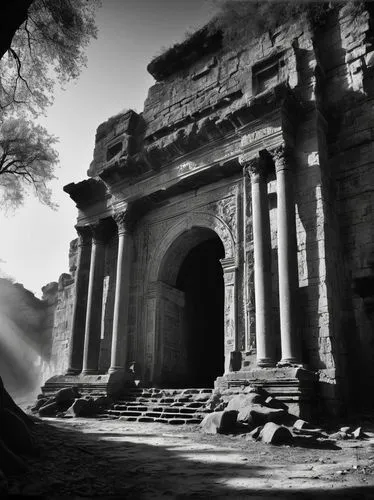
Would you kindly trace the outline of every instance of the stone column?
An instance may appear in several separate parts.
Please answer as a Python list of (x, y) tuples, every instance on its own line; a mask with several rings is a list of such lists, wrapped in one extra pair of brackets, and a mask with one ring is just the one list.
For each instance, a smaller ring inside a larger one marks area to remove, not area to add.
[(88, 276), (88, 266), (90, 257), (91, 245), (91, 231), (87, 226), (83, 227), (75, 226), (79, 236), (78, 247), (77, 266), (75, 276), (75, 284), (72, 323), (72, 329), (69, 347), (69, 354), (67, 375), (72, 375), (80, 373), (82, 369), (85, 324), (87, 300)]
[(251, 179), (252, 207), (253, 240), (254, 250), (254, 276), (255, 298), (256, 338), (256, 345), (257, 365), (263, 367), (274, 366), (274, 341), (272, 335), (272, 302), (271, 247), (270, 220), (269, 215), (266, 175), (267, 175), (265, 161), (259, 157), (249, 161), (247, 169)]
[(296, 236), (295, 204), (293, 193), (293, 182), (291, 164), (288, 150), (284, 146), (280, 146), (271, 152), (275, 165), (277, 185), (277, 214), (278, 248), (279, 290), (280, 318), (281, 342), (282, 358), (280, 364), (299, 363), (299, 341), (296, 329), (296, 316), (295, 297), (298, 285), (297, 245)]
[(113, 218), (116, 222), (118, 227), (118, 248), (116, 278), (116, 284), (114, 308), (111, 354), (111, 365), (108, 373), (124, 371), (127, 358), (129, 296), (130, 288), (131, 247), (131, 239), (129, 223), (129, 210), (121, 213), (115, 214)]
[(103, 283), (105, 259), (105, 243), (107, 234), (105, 226), (103, 222), (98, 223), (90, 226), (93, 234), (91, 254), (90, 272), (88, 289), (86, 321), (83, 360), (83, 375), (94, 374), (98, 372), (101, 327), (102, 305)]

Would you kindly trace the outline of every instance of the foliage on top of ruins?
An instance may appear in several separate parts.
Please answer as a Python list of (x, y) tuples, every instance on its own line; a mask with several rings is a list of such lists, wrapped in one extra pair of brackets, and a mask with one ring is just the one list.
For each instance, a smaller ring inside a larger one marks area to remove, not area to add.
[(186, 40), (181, 43), (177, 43), (163, 53), (152, 60), (146, 69), (158, 80), (162, 80), (174, 73), (189, 66), (194, 62), (208, 53), (219, 50), (222, 45), (229, 47), (236, 44), (236, 40), (244, 36), (248, 39), (258, 37), (265, 33), (272, 33), (279, 27), (303, 17), (307, 19), (312, 26), (316, 28), (324, 24), (328, 13), (332, 9), (341, 7), (349, 3), (359, 11), (365, 3), (361, 0), (312, 1), (308, 0), (295, 1), (291, 0), (216, 0), (217, 12), (214, 18), (203, 28), (192, 34), (187, 34)]
[(150, 74), (157, 80), (162, 80), (174, 73), (188, 66), (205, 55), (218, 50), (221, 46), (222, 38), (222, 34), (220, 29), (211, 30), (209, 24), (203, 28), (197, 31), (187, 38), (184, 42), (176, 44), (168, 50), (159, 56), (155, 58), (148, 64), (147, 69)]

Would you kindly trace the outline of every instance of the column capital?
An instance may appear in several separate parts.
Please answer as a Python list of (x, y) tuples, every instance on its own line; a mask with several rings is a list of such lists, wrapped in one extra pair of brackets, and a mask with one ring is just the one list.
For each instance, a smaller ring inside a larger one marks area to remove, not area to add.
[(96, 244), (102, 244), (106, 243), (109, 237), (109, 234), (108, 225), (105, 221), (101, 220), (99, 222), (93, 223), (89, 225), (91, 231), (93, 242)]
[(291, 163), (291, 151), (289, 147), (283, 144), (269, 151), (269, 153), (273, 159), (276, 172), (284, 170), (289, 170), (292, 168)]
[(76, 225), (75, 228), (78, 234), (79, 239), (78, 244), (81, 247), (90, 245), (92, 241), (92, 232), (90, 227), (88, 226), (80, 226)]
[(244, 154), (239, 157), (239, 162), (243, 167), (245, 171), (246, 175), (250, 176), (251, 182), (259, 182), (260, 179), (265, 180), (267, 176), (268, 172), (268, 161), (261, 154), (254, 157), (248, 157)]
[(117, 225), (118, 229), (118, 235), (130, 233), (132, 229), (133, 219), (133, 218), (130, 212), (130, 208), (128, 206), (128, 208), (121, 212), (116, 213), (112, 216)]

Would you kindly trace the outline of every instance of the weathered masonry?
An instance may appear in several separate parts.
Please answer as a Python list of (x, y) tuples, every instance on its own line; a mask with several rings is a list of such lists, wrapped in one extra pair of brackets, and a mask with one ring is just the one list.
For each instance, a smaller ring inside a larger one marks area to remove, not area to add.
[(254, 39), (239, 31), (229, 44), (223, 32), (204, 29), (151, 62), (148, 69), (155, 78), (141, 115), (131, 110), (111, 118), (97, 129), (94, 157), (88, 172), (89, 179), (64, 187), (79, 208), (77, 227), (79, 242), (76, 259), (74, 304), (69, 322), (71, 333), (65, 376), (52, 378), (48, 384), (78, 383), (97, 385), (128, 380), (130, 364), (141, 385), (163, 387), (236, 387), (246, 383), (261, 385), (299, 411), (319, 403), (334, 414), (358, 397), (373, 390), (374, 214), (373, 208), (374, 152), (374, 34), (371, 7), (349, 5), (329, 9), (322, 25), (312, 26), (306, 17)]

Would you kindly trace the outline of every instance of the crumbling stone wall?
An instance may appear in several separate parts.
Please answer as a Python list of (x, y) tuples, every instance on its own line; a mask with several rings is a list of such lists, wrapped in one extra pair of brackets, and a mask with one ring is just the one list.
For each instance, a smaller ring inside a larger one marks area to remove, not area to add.
[[(293, 190), (295, 199), (298, 261), (298, 327), (303, 365), (319, 373), (321, 398), (330, 413), (337, 413), (352, 396), (351, 386), (357, 381), (364, 392), (374, 389), (373, 344), (372, 336), (374, 301), (374, 217), (371, 205), (374, 143), (373, 96), (374, 89), (373, 8), (367, 4), (331, 5), (317, 24), (304, 17), (257, 37), (249, 35), (244, 22), (229, 39), (220, 31), (200, 30), (187, 41), (152, 61), (148, 68), (158, 81), (150, 89), (141, 116), (131, 110), (110, 119), (98, 128), (93, 161), (88, 173), (93, 179), (83, 187), (73, 186), (68, 193), (83, 188), (85, 198), (109, 217), (111, 207), (142, 194), (134, 230), (128, 325), (128, 360), (136, 360), (144, 376), (147, 364), (146, 299), (148, 293), (147, 270), (155, 248), (166, 235), (174, 219), (187, 218), (194, 209), (202, 208), (223, 219), (224, 195), (212, 200), (210, 193), (217, 187), (236, 185), (235, 207), (227, 224), (233, 231), (238, 248), (237, 347), (242, 353), (243, 368), (251, 366), (255, 347), (255, 303), (253, 273), (253, 244), (250, 181), (237, 159), (252, 143), (272, 145), (269, 138), (278, 135), (292, 148)], [(278, 360), (280, 356), (279, 307), (277, 247), (277, 189), (273, 164), (269, 166), (268, 193), (271, 232), (273, 328)], [(106, 248), (105, 281), (107, 289), (99, 368), (107, 369), (109, 362), (117, 245), (114, 239)], [(56, 318), (56, 352), (65, 349), (71, 289), (67, 283), (60, 290), (61, 295)], [(99, 191), (110, 185), (111, 202)], [(196, 180), (206, 167), (207, 177)], [(274, 118), (275, 110), (280, 114), (281, 123)]]
[(71, 241), (69, 248), (69, 268), (70, 274), (65, 273), (60, 276), (58, 282), (53, 282), (42, 288), (43, 295), (42, 299), (46, 305), (45, 327), (47, 332), (48, 340), (48, 354), (46, 357), (46, 362), (42, 371), (42, 382), (55, 375), (65, 373), (68, 366), (68, 356), (71, 331), (71, 326), (74, 298), (74, 278), (76, 271), (78, 246), (77, 245), (78, 240), (76, 239)]
[(374, 376), (372, 360), (374, 352), (372, 336), (373, 323), (370, 308), (366, 310), (365, 301), (373, 297), (372, 286), (365, 286), (372, 279), (373, 271), (370, 262), (370, 255), (374, 247), (372, 200), (374, 143), (374, 96), (373, 79), (374, 75), (373, 28), (373, 8), (368, 2), (365, 9), (348, 5), (331, 15), (327, 26), (320, 34), (319, 43), (321, 64), (325, 73), (323, 94), (328, 120), (328, 132), (327, 136), (331, 185), (330, 191), (338, 221), (336, 235), (330, 230), (330, 239), (335, 242), (333, 255), (336, 260), (335, 285), (330, 298), (334, 308), (334, 317), (341, 332), (341, 342), (337, 349), (341, 359), (346, 359), (346, 390), (350, 389), (348, 381), (353, 389), (351, 393), (360, 405), (366, 399), (362, 396), (373, 388)]

